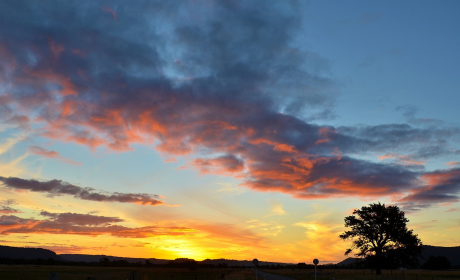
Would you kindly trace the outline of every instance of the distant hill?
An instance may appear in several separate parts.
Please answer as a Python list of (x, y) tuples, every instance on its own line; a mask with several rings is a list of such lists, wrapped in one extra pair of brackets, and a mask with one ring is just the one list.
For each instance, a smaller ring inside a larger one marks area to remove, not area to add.
[[(54, 252), (50, 250), (39, 248), (33, 248), (13, 247), (0, 245), (0, 258), (22, 259), (49, 259), (49, 258), (60, 261), (89, 262), (99, 262), (99, 259), (106, 258), (113, 262), (117, 260), (125, 260), (131, 263), (145, 263), (146, 260), (153, 264), (167, 264), (172, 260), (149, 258), (132, 258), (112, 256), (102, 255), (70, 254), (62, 254), (58, 255)], [(422, 264), (431, 256), (445, 256), (450, 262), (452, 266), (460, 266), (460, 246), (454, 247), (444, 247), (424, 245), (424, 249), (422, 252), (423, 259), (420, 259), (420, 264)], [(198, 262), (204, 264), (211, 264), (215, 265), (222, 264), (226, 264), (229, 266), (253, 266), (252, 261), (246, 260), (209, 259)], [(354, 263), (358, 258), (348, 258), (336, 264), (340, 266), (345, 266)], [(259, 265), (285, 265), (289, 263), (269, 262), (259, 261)], [(178, 259), (174, 262), (181, 262), (186, 259)]]
[[(450, 262), (452, 266), (460, 266), (460, 246), (454, 247), (443, 247), (437, 246), (423, 245), (422, 257), (423, 258), (419, 259), (421, 265), (431, 256), (445, 256)], [(353, 263), (359, 258), (348, 258), (336, 264), (340, 266), (345, 266)]]
[[(146, 260), (153, 264), (166, 264), (172, 261), (179, 263), (186, 261), (190, 261), (193, 259), (188, 259), (182, 258), (174, 260), (159, 259), (151, 258), (135, 258), (121, 257), (102, 255), (96, 255), (74, 254), (60, 254), (59, 256), (68, 261), (81, 262), (99, 262), (100, 259), (106, 258), (113, 262), (115, 260), (125, 260), (131, 263), (136, 263), (138, 262), (145, 263)], [(242, 261), (238, 260), (218, 259), (206, 259), (202, 261), (198, 261), (198, 263), (205, 264), (210, 264), (215, 265), (222, 264), (226, 264), (229, 266), (253, 266), (252, 260), (250, 261), (246, 260)], [(286, 265), (286, 263), (265, 262), (261, 261), (258, 265), (275, 265), (279, 264)]]
[(46, 259), (46, 260), (50, 258), (56, 260), (61, 261), (65, 261), (54, 252), (50, 250), (39, 248), (35, 248), (13, 247), (0, 245), (0, 258), (21, 259)]
[[(50, 250), (39, 248), (28, 248), (4, 246), (0, 245), (0, 258), (21, 259), (49, 259), (49, 258), (60, 261), (81, 262), (99, 262), (101, 258), (106, 258), (112, 262), (114, 261), (125, 260), (130, 263), (136, 263), (141, 262), (143, 265), (147, 259), (151, 264), (167, 264), (171, 261), (178, 263), (187, 261), (191, 261), (191, 259), (182, 258), (174, 260), (147, 258), (136, 258), (122, 257), (103, 255), (72, 254), (62, 254), (58, 255), (54, 252)], [(251, 266), (253, 265), (252, 261), (244, 260), (245, 261), (222, 259), (207, 259), (202, 261), (198, 261), (198, 263), (205, 264), (211, 264), (215, 265), (222, 264), (226, 264), (229, 266)], [(286, 263), (268, 262), (259, 261), (259, 265), (286, 265)]]
[(116, 261), (121, 260), (125, 260), (129, 262), (130, 263), (136, 263), (140, 262), (145, 263), (146, 260), (149, 260), (150, 263), (155, 264), (167, 264), (170, 260), (163, 259), (147, 258), (134, 258), (122, 257), (103, 255), (96, 255), (76, 254), (60, 254), (59, 256), (66, 260), (66, 261), (83, 262), (98, 262), (103, 258), (108, 258), (112, 263), (115, 259)]
[(350, 257), (342, 261), (337, 263), (338, 266), (346, 266), (352, 264), (353, 264), (360, 258), (354, 258)]
[(460, 266), (460, 246), (454, 247), (441, 247), (437, 246), (423, 245), (424, 249), (422, 252), (422, 257), (425, 258), (419, 262), (422, 264), (428, 259), (430, 255), (435, 256), (445, 256), (450, 262), (452, 266)]

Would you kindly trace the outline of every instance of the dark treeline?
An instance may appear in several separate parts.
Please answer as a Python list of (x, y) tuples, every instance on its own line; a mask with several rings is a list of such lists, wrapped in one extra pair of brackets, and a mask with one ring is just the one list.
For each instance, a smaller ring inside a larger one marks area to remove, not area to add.
[[(102, 258), (97, 262), (86, 262), (64, 261), (56, 260), (51, 258), (45, 259), (39, 258), (35, 259), (13, 258), (4, 258), (0, 258), (0, 264), (13, 265), (51, 265), (74, 266), (110, 267), (141, 267), (184, 268), (188, 268), (192, 271), (201, 268), (251, 268), (254, 266), (236, 265), (228, 265), (225, 263), (212, 264), (199, 262), (194, 260), (180, 260), (170, 261), (164, 264), (157, 264), (151, 263), (148, 259), (144, 262), (129, 262), (126, 260), (115, 260), (111, 261), (107, 258)], [(363, 260), (354, 262), (348, 265), (336, 265), (332, 264), (322, 265), (318, 265), (317, 269), (372, 269), (373, 265), (369, 260)], [(297, 264), (258, 265), (258, 269), (267, 269), (271, 270), (288, 269), (313, 270), (314, 264), (299, 263)], [(460, 268), (455, 266), (451, 267), (446, 258), (445, 257), (431, 258), (420, 268), (427, 269), (439, 269)], [(384, 269), (399, 269), (390, 263), (385, 263), (383, 266)]]
[[(38, 258), (36, 259), (27, 259), (21, 258), (17, 259), (11, 258), (0, 258), (0, 264), (10, 264), (8, 265), (16, 264), (21, 265), (25, 264), (32, 265), (52, 265), (75, 266), (111, 267), (147, 267), (180, 268), (188, 268), (191, 270), (195, 270), (201, 268), (253, 268), (253, 266), (237, 265), (229, 265), (226, 263), (211, 264), (193, 260), (180, 260), (170, 261), (164, 264), (157, 264), (151, 263), (148, 259), (144, 262), (129, 262), (126, 260), (115, 260), (111, 261), (107, 258), (102, 258), (97, 262), (86, 262), (64, 261), (56, 260), (51, 258), (47, 259)], [(314, 269), (314, 265), (308, 265), (304, 263), (300, 263), (298, 264), (288, 264), (284, 265), (280, 264), (274, 265), (257, 265), (258, 269)], [(319, 265), (318, 268), (341, 268), (340, 266), (334, 265), (327, 265), (325, 266)]]

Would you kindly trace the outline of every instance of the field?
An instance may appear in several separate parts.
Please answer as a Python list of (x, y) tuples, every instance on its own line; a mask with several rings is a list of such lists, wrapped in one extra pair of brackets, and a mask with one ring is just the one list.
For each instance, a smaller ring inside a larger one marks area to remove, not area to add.
[(122, 268), (100, 267), (55, 266), (16, 265), (0, 265), (0, 279), (11, 280), (49, 280), (50, 273), (57, 272), (60, 280), (85, 280), (89, 277), (95, 277), (99, 280), (122, 280), (129, 279), (130, 271), (138, 271), (138, 280), (255, 280), (254, 274), (251, 270), (231, 269), (197, 269), (195, 272), (188, 269), (162, 268)]
[[(129, 275), (130, 271), (137, 271), (139, 280), (255, 280), (255, 276), (252, 269), (198, 269), (192, 272), (188, 269), (170, 268), (122, 268), (100, 267), (53, 266), (18, 265), (0, 265), (0, 279), (17, 280), (49, 280), (50, 273), (57, 272), (59, 276), (59, 280), (85, 280), (89, 277), (95, 277), (99, 280), (122, 280), (129, 279)], [(328, 279), (339, 280), (449, 280), (460, 279), (460, 270), (440, 271), (412, 270), (403, 271), (397, 270), (390, 271), (384, 269), (381, 276), (377, 276), (369, 270), (357, 270), (347, 269), (343, 270), (323, 269), (318, 269), (317, 280), (324, 280)], [(263, 270), (264, 272), (281, 275), (299, 280), (314, 280), (314, 270), (282, 269), (280, 270)], [(264, 280), (260, 276), (258, 280)]]
[[(460, 280), (460, 270), (439, 271), (417, 270), (408, 270), (404, 271), (396, 270), (391, 271), (389, 270), (382, 270), (382, 275), (376, 277), (375, 273), (370, 270), (364, 270), (345, 269), (341, 270), (327, 269), (318, 269), (317, 274), (317, 279), (320, 280), (332, 279), (337, 280), (412, 280), (453, 280), (455, 279)], [(281, 275), (299, 280), (310, 280), (315, 279), (314, 274), (314, 270), (301, 270), (284, 269), (280, 270), (263, 270), (264, 272)]]

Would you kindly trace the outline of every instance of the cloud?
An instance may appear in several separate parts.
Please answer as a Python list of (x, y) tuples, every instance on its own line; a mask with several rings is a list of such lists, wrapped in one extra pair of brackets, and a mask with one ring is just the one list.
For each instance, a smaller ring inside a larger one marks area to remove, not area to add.
[(227, 155), (221, 156), (216, 158), (208, 159), (199, 158), (194, 160), (192, 164), (196, 167), (200, 169), (200, 172), (204, 174), (209, 173), (219, 174), (221, 173), (226, 174), (231, 174), (235, 173), (242, 172), (244, 168), (244, 162), (240, 159), (233, 155)]
[(269, 202), (271, 206), (271, 210), (269, 215), (285, 215), (288, 214), (284, 211), (283, 206), (279, 201), (272, 199), (270, 199)]
[(2, 143), (0, 143), (0, 155), (10, 150), (14, 145), (23, 140), (28, 136), (26, 134), (16, 135), (15, 137), (6, 139), (7, 140)]
[(1, 207), (0, 210), (0, 214), (5, 214), (20, 213), (24, 213), (16, 209), (14, 209), (8, 206), (0, 206)]
[(123, 222), (123, 220), (119, 218), (113, 217), (97, 216), (89, 214), (65, 213), (52, 213), (45, 211), (41, 211), (40, 215), (48, 217), (52, 220), (61, 224), (66, 223), (70, 223), (82, 226), (87, 225), (87, 226), (106, 225), (112, 223)]
[(439, 170), (423, 174), (420, 178), (424, 181), (424, 185), (421, 188), (415, 189), (408, 195), (400, 199), (406, 208), (412, 210), (417, 210), (423, 208), (429, 207), (433, 204), (444, 203), (451, 203), (460, 201), (460, 168), (455, 168), (448, 170)]
[(285, 227), (284, 225), (281, 225), (272, 221), (267, 222), (263, 222), (258, 220), (250, 220), (246, 222), (246, 228), (248, 229), (255, 230), (259, 231), (262, 236), (278, 236), (282, 231)]
[(44, 149), (44, 148), (36, 146), (30, 146), (28, 150), (33, 153), (37, 155), (49, 158), (53, 158), (58, 159), (66, 163), (69, 163), (75, 165), (79, 165), (83, 164), (81, 162), (77, 162), (71, 159), (64, 157), (60, 156), (59, 152)]
[(8, 199), (4, 200), (1, 200), (0, 203), (0, 214), (5, 214), (20, 213), (24, 213), (16, 209), (10, 207), (10, 205), (14, 205), (18, 204), (16, 200), (12, 199)]
[(338, 238), (337, 237), (343, 230), (343, 225), (326, 221), (320, 221), (313, 220), (309, 221), (302, 221), (294, 223), (293, 226), (301, 227), (305, 229), (305, 240), (296, 243), (296, 247), (308, 252), (317, 252), (320, 258), (337, 261), (337, 256), (342, 255), (346, 248), (347, 244)]
[(117, 20), (117, 15), (115, 11), (109, 7), (101, 7), (101, 9), (102, 11), (107, 12), (111, 14), (113, 18), (113, 20)]
[(1, 200), (0, 203), (0, 204), (5, 205), (15, 205), (19, 204), (18, 201), (17, 201), (14, 199), (3, 199), (5, 200)]
[(0, 216), (0, 234), (5, 235), (21, 233), (36, 234), (65, 234), (94, 236), (104, 235), (108, 235), (116, 237), (129, 238), (144, 238), (158, 236), (172, 236), (193, 234), (194, 229), (181, 227), (158, 227), (152, 226), (133, 228), (111, 224), (123, 221), (122, 219), (114, 217), (93, 216), (88, 214), (66, 213), (56, 213), (42, 212), (41, 215), (51, 218), (44, 220), (38, 220), (31, 218), (25, 219), (12, 215), (4, 215)]
[(239, 187), (234, 184), (229, 183), (225, 183), (221, 182), (222, 183), (216, 183), (221, 186), (220, 188), (215, 191), (221, 193), (222, 193), (230, 195), (239, 195), (243, 194), (246, 190), (243, 188)]
[(396, 159), (399, 164), (409, 166), (425, 165), (425, 162), (420, 161), (413, 159), (413, 156), (411, 155), (399, 155), (395, 153), (391, 153), (389, 154), (385, 154), (379, 157), (379, 160), (392, 159)]
[(164, 205), (159, 199), (160, 196), (143, 193), (133, 194), (135, 193), (120, 193), (116, 192), (112, 193), (106, 193), (98, 192), (92, 188), (84, 188), (59, 180), (40, 181), (32, 179), (29, 180), (15, 177), (8, 177), (8, 178), (0, 176), (0, 181), (6, 187), (18, 190), (23, 190), (35, 192), (42, 192), (52, 196), (67, 195), (73, 195), (74, 198), (93, 201), (104, 202), (135, 203), (135, 204), (155, 206), (156, 205)]
[[(204, 2), (147, 1), (128, 4), (122, 1), (110, 2), (114, 9), (91, 2), (71, 7), (60, 3), (38, 4), (32, 1), (22, 5), (7, 1), (0, 3), (0, 26), (11, 26), (0, 34), (0, 81), (8, 81), (8, 90), (0, 94), (0, 118), (8, 121), (17, 116), (26, 116), (25, 122), (34, 122), (43, 137), (84, 145), (92, 149), (103, 146), (118, 152), (133, 150), (132, 144), (155, 145), (155, 149), (169, 158), (187, 155), (192, 158), (190, 164), (205, 174), (221, 174), (242, 180), (241, 186), (258, 191), (287, 193), (297, 198), (310, 199), (347, 196), (370, 197), (401, 197), (423, 186), (424, 167), (414, 168), (414, 163), (420, 163), (455, 149), (454, 142), (460, 135), (460, 128), (437, 125), (386, 124), (371, 126), (326, 126), (312, 123), (320, 117), (330, 118), (337, 96), (337, 85), (328, 76), (328, 62), (320, 56), (297, 47), (296, 38), (302, 30), (299, 3), (282, 1), (273, 4), (266, 1), (217, 1), (214, 6)], [(41, 182), (28, 180), (38, 191), (42, 186), (55, 185), (48, 192), (54, 194), (71, 194), (78, 198), (100, 201), (137, 202), (155, 205), (162, 203), (146, 194), (102, 194), (58, 181)], [(399, 162), (374, 162), (363, 157), (375, 154), (399, 154)], [(379, 17), (378, 13), (363, 16), (362, 21), (367, 22)], [(53, 156), (51, 151), (42, 151), (43, 155)]]

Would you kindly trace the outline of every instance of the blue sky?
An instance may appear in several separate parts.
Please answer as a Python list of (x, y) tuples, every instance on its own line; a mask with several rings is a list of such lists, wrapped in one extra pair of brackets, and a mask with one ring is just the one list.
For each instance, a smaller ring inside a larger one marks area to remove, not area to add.
[(460, 174), (459, 90), (460, 6), (457, 1), (377, 2), (351, 1), (268, 2), (264, 1), (136, 1), (130, 6), (121, 1), (99, 1), (69, 4), (41, 2), (0, 3), (0, 214), (0, 241), (7, 245), (45, 247), (60, 253), (110, 254), (174, 259), (178, 257), (252, 259), (291, 262), (307, 261), (314, 257), (326, 262), (341, 261), (347, 244), (337, 237), (343, 230), (343, 218), (360, 206), (379, 201), (400, 206), (408, 214), (412, 227), (426, 245), (458, 246)]

